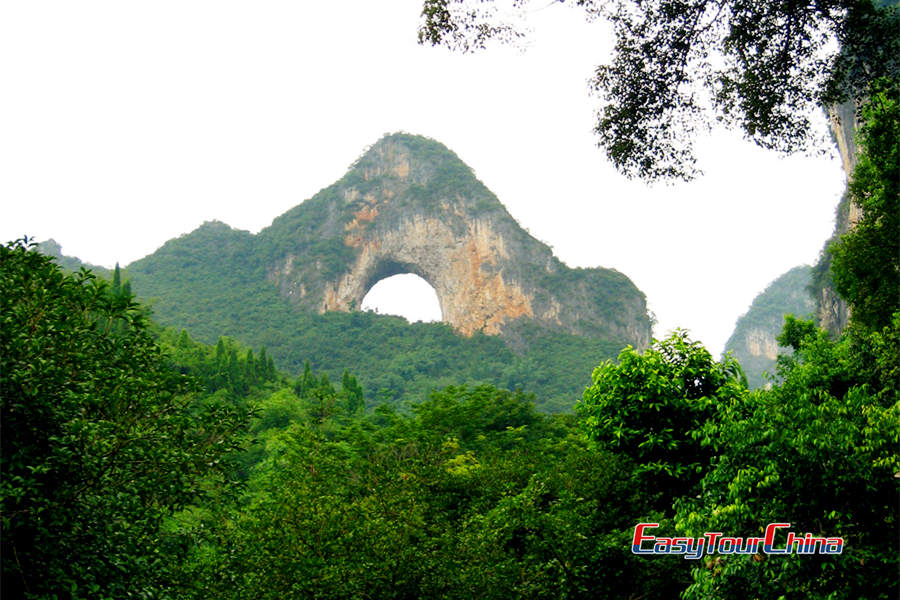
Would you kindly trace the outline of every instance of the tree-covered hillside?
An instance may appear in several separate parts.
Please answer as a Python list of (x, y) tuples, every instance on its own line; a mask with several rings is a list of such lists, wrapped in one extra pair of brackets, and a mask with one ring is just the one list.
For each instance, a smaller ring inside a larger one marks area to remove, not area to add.
[(597, 362), (615, 355), (622, 348), (622, 342), (594, 339), (522, 326), (520, 332), (522, 348), (515, 352), (501, 338), (479, 334), (464, 338), (445, 323), (408, 323), (402, 318), (363, 312), (319, 314), (295, 311), (283, 300), (245, 250), (251, 235), (218, 223), (207, 223), (196, 231), (166, 243), (158, 252), (128, 267), (125, 276), (131, 280), (138, 297), (147, 298), (159, 323), (186, 328), (195, 339), (212, 344), (222, 335), (230, 336), (252, 347), (265, 346), (280, 370), (299, 375), (306, 361), (335, 379), (347, 368), (364, 382), (365, 398), (370, 405), (386, 401), (405, 405), (422, 400), (431, 389), (452, 385), (488, 383), (508, 389), (522, 388), (538, 394), (540, 409), (554, 412), (571, 410), (588, 381), (586, 375)]
[(790, 314), (799, 317), (807, 318), (812, 316), (815, 310), (815, 302), (808, 291), (812, 268), (805, 264), (794, 268), (774, 280), (753, 301), (747, 312), (738, 319), (733, 332), (725, 346), (725, 352), (731, 351), (742, 366), (752, 389), (765, 385), (775, 373), (776, 355), (788, 350), (779, 346), (776, 339), (783, 327), (785, 315)]
[[(840, 241), (850, 305), (879, 308), (861, 312), (837, 341), (810, 322), (788, 317), (778, 343), (794, 351), (777, 359), (778, 380), (771, 389), (748, 390), (734, 358), (716, 359), (681, 332), (642, 351), (627, 348), (615, 360), (599, 361), (575, 415), (539, 415), (527, 393), (488, 386), (447, 386), (402, 412), (385, 405), (363, 411), (362, 390), (372, 385), (345, 370), (339, 378), (306, 366), (295, 378), (278, 374), (264, 347), (256, 353), (222, 337), (214, 347), (193, 341), (187, 331), (155, 330), (119, 278), (108, 284), (86, 273), (68, 274), (21, 242), (0, 247), (0, 497), (3, 596), (30, 600), (143, 597), (164, 599), (249, 598), (683, 598), (687, 600), (782, 597), (844, 599), (897, 597), (897, 473), (900, 468), (900, 309), (894, 289), (870, 285), (869, 270), (856, 268), (869, 254), (868, 235), (898, 232), (889, 218)], [(862, 138), (875, 167), (896, 167), (900, 105), (893, 96), (877, 107), (893, 128), (886, 145)], [(885, 200), (873, 209), (895, 208), (896, 194), (883, 195), (885, 177), (859, 177), (858, 201)], [(393, 321), (354, 313), (325, 315), (313, 330), (339, 337), (348, 319), (373, 319), (369, 328)], [(236, 261), (244, 234), (225, 231)], [(497, 337), (465, 340), (496, 350)], [(410, 344), (410, 360), (429, 357)], [(449, 355), (443, 369), (463, 361)], [(360, 346), (348, 351), (364, 356), (370, 349)]]
[[(547, 331), (524, 324), (518, 328), (515, 347), (494, 336), (479, 334), (466, 339), (444, 323), (409, 323), (399, 317), (364, 312), (319, 314), (294, 311), (267, 281), (248, 249), (253, 236), (218, 222), (209, 222), (191, 233), (166, 243), (160, 250), (121, 274), (122, 281), (130, 281), (135, 294), (144, 299), (158, 323), (188, 330), (192, 338), (210, 345), (225, 335), (251, 347), (265, 347), (279, 369), (297, 376), (306, 362), (338, 381), (345, 368), (364, 380), (364, 397), (369, 406), (385, 402), (407, 406), (426, 397), (430, 390), (455, 385), (489, 383), (509, 390), (518, 388), (539, 392), (538, 409), (550, 412), (571, 411), (588, 381), (587, 375), (597, 362), (616, 355), (623, 343)], [(76, 258), (60, 254), (58, 245), (41, 243), (40, 251), (54, 257), (65, 270), (75, 271), (86, 264)], [(103, 276), (113, 277), (108, 270), (98, 269)], [(152, 295), (144, 292), (145, 284), (153, 290)]]

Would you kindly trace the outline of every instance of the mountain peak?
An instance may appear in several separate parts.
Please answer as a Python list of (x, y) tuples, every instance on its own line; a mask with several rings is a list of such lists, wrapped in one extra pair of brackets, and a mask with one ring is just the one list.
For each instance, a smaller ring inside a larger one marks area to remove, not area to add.
[(466, 336), (477, 332), (499, 335), (528, 322), (574, 334), (623, 339), (640, 348), (649, 343), (649, 325), (644, 297), (623, 274), (604, 269), (569, 269), (553, 256), (551, 249), (527, 233), (457, 155), (439, 142), (423, 136), (399, 133), (384, 136), (367, 150), (336, 183), (274, 221), (271, 227), (259, 233), (275, 263), (270, 265), (267, 277), (278, 285), (282, 296), (298, 308), (320, 312), (356, 310), (373, 284), (393, 274), (412, 273), (424, 278), (437, 291), (444, 320)]
[(38, 251), (46, 256), (57, 258), (61, 258), (63, 255), (61, 250), (61, 246), (53, 237), (38, 243)]
[[(192, 233), (168, 242), (153, 255), (128, 268), (137, 278), (165, 269), (179, 273), (179, 279), (217, 284), (228, 281), (252, 286), (264, 296), (306, 313), (358, 310), (367, 292), (379, 281), (395, 274), (412, 273), (422, 277), (436, 290), (443, 320), (466, 337), (478, 333), (503, 336), (513, 345), (520, 344), (529, 331), (542, 330), (624, 342), (640, 348), (650, 344), (650, 324), (644, 296), (625, 275), (610, 269), (570, 269), (554, 256), (550, 248), (527, 233), (457, 155), (436, 140), (406, 133), (387, 134), (365, 151), (341, 179), (282, 215), (257, 235), (233, 229), (220, 222), (207, 222)], [(148, 278), (146, 283), (148, 293), (155, 293)]]
[(364, 153), (352, 166), (346, 177), (353, 179), (360, 176), (365, 182), (385, 178), (416, 185), (428, 185), (432, 183), (439, 185), (450, 184), (470, 190), (480, 188), (486, 192), (486, 188), (478, 181), (473, 172), (457, 155), (444, 145), (428, 137), (401, 132), (386, 135), (371, 146)]

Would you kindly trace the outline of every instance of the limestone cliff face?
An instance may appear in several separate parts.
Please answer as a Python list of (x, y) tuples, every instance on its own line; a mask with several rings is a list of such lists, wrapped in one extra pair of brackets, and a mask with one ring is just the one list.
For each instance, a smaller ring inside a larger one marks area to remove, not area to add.
[(856, 102), (848, 101), (838, 105), (833, 105), (828, 108), (829, 125), (842, 160), (844, 171), (849, 178), (856, 165), (858, 149), (856, 143), (856, 133), (858, 125), (856, 115)]
[(463, 334), (514, 335), (515, 329), (525, 323), (571, 333), (621, 340), (643, 349), (650, 343), (650, 323), (643, 294), (623, 274), (607, 269), (570, 269), (553, 256), (551, 249), (525, 232), (463, 162), (439, 143), (417, 136), (398, 134), (385, 137), (366, 152), (341, 180), (283, 216), (260, 234), (272, 256), (266, 275), (295, 307), (318, 312), (357, 310), (369, 289), (382, 278), (411, 271), (435, 287), (445, 321)]
[(349, 234), (344, 242), (360, 249), (356, 259), (344, 275), (326, 286), (321, 310), (349, 310), (359, 305), (376, 278), (391, 271), (413, 271), (431, 283), (436, 290), (445, 320), (467, 336), (479, 330), (489, 334), (498, 334), (504, 322), (521, 316), (534, 317), (531, 300), (517, 283), (504, 281), (502, 269), (497, 268), (501, 258), (509, 258), (503, 246), (503, 239), (492, 227), (489, 221), (472, 221), (463, 236), (456, 235), (446, 223), (436, 218), (415, 215), (400, 222), (394, 230), (384, 232), (379, 236), (358, 234), (359, 220), (348, 224)]
[[(855, 102), (850, 101), (829, 107), (828, 112), (830, 128), (841, 157), (844, 171), (849, 180), (856, 165), (858, 156), (858, 149), (856, 143), (856, 134), (858, 126)], [(835, 336), (845, 328), (849, 320), (849, 307), (829, 283), (820, 285), (815, 291), (816, 309), (816, 319), (820, 326)], [(843, 201), (837, 210), (835, 231), (826, 245), (851, 229), (858, 221), (861, 215), (857, 206), (851, 202)], [(830, 266), (830, 256), (824, 255), (820, 260), (827, 263), (818, 267), (827, 270)]]
[(750, 355), (754, 357), (767, 359), (771, 361), (775, 361), (778, 354), (778, 346), (775, 335), (771, 331), (758, 327), (754, 327), (749, 330), (745, 338), (747, 349)]

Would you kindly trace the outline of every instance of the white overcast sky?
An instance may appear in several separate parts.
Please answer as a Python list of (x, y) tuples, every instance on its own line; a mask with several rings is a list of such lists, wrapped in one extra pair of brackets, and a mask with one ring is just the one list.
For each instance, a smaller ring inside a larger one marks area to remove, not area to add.
[(472, 56), (416, 45), (419, 0), (245, 1), (77, 1), (7, 0), (0, 4), (0, 234), (5, 242), (25, 234), (62, 243), (63, 252), (100, 265), (127, 264), (154, 251), (166, 241), (213, 219), (254, 232), (340, 177), (350, 164), (383, 134), (400, 130), (433, 137), (455, 151), (502, 201), (517, 220), (570, 266), (615, 268), (627, 274), (647, 296), (661, 336), (675, 326), (688, 329), (714, 353), (720, 352), (736, 321), (766, 284), (795, 265), (813, 262), (833, 227), (833, 212), (845, 183), (837, 154), (783, 157), (754, 147), (736, 134), (718, 130), (698, 144), (704, 177), (687, 184), (651, 187), (619, 176), (596, 147), (592, 132), (594, 105), (586, 85), (594, 66), (605, 60), (611, 43), (604, 23), (585, 23), (578, 11), (537, 0), (528, 20), (532, 29), (526, 49), (497, 48)]

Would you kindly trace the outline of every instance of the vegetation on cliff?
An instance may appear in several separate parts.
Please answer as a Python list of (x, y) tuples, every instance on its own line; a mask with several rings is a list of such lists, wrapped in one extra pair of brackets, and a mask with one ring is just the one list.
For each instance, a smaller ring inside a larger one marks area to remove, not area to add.
[(836, 291), (850, 303), (854, 321), (870, 328), (887, 327), (900, 301), (900, 141), (900, 81), (879, 80), (862, 110), (863, 124), (859, 133), (860, 156), (849, 186), (850, 199), (860, 209), (861, 217), (850, 231), (842, 235), (839, 242), (829, 247), (828, 251), (833, 255), (832, 272)]
[(808, 319), (814, 316), (815, 302), (809, 291), (812, 268), (804, 265), (796, 267), (774, 280), (753, 301), (748, 311), (737, 320), (734, 330), (725, 345), (725, 352), (731, 352), (744, 369), (751, 390), (760, 387), (772, 380), (776, 373), (776, 355), (788, 349), (778, 347), (777, 338), (784, 325), (785, 314)]

